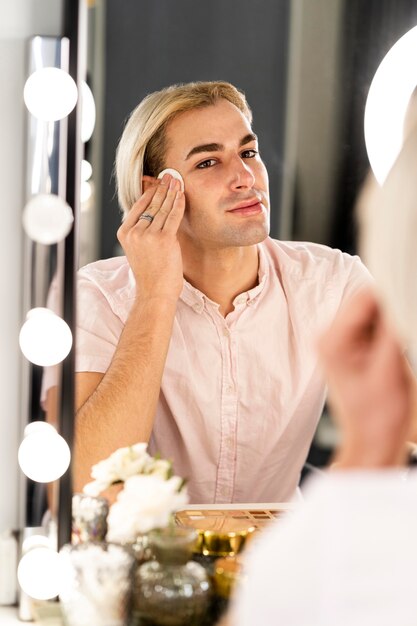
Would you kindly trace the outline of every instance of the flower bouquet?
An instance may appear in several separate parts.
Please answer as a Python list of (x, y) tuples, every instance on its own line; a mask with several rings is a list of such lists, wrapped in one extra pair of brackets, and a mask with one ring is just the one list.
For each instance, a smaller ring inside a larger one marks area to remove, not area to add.
[(135, 624), (143, 621), (158, 625), (200, 624), (209, 602), (210, 586), (208, 575), (202, 566), (191, 559), (197, 537), (196, 530), (176, 527), (173, 514), (189, 502), (184, 479), (174, 475), (171, 461), (148, 455), (146, 443), (139, 443), (130, 447), (118, 449), (107, 459), (93, 466), (91, 475), (94, 480), (84, 487), (84, 495), (96, 497), (113, 485), (122, 483), (123, 487), (110, 509), (107, 519), (107, 545), (130, 544), (138, 564), (132, 580), (132, 619)]
[(184, 479), (174, 475), (171, 461), (148, 455), (146, 443), (138, 443), (132, 446), (118, 449), (106, 459), (93, 466), (91, 475), (94, 480), (84, 487), (84, 494), (96, 497), (112, 485), (123, 483), (123, 488), (118, 495), (115, 503), (111, 505), (107, 521), (108, 525), (107, 540), (112, 542), (133, 543), (137, 537), (153, 529), (167, 527), (173, 519), (173, 514), (188, 503), (188, 496)]

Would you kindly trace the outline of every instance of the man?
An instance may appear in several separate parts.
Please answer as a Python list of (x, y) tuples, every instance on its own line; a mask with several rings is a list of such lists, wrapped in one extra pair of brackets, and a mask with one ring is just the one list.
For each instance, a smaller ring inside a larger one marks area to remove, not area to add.
[[(268, 239), (270, 210), (267, 171), (259, 153), (257, 138), (251, 127), (251, 113), (243, 94), (226, 82), (177, 85), (148, 96), (131, 115), (119, 145), (116, 163), (119, 198), (125, 217), (117, 236), (127, 256), (98, 262), (80, 270), (77, 358), (77, 408), (75, 485), (78, 490), (88, 481), (91, 466), (117, 448), (148, 440), (150, 451), (173, 459), (175, 472), (188, 478), (191, 502), (267, 502), (288, 500), (294, 492), (324, 403), (325, 389), (312, 347), (317, 330), (331, 321), (343, 300), (369, 279), (359, 259), (315, 244), (282, 243)], [(185, 193), (170, 175), (156, 178), (164, 168), (175, 168), (184, 179)]]

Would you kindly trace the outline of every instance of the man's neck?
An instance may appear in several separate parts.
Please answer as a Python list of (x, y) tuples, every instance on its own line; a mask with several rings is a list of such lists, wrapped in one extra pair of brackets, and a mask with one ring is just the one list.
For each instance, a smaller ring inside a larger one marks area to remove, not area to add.
[(207, 251), (196, 250), (183, 254), (184, 276), (188, 282), (203, 293), (211, 300), (219, 304), (221, 313), (225, 316), (234, 309), (233, 302), (234, 298), (241, 293), (250, 289), (258, 284), (258, 267), (259, 263), (257, 245), (249, 246)]

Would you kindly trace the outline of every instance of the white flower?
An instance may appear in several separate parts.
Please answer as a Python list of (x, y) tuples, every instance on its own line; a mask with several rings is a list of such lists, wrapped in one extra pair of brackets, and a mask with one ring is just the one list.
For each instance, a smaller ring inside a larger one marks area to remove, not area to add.
[(167, 481), (172, 475), (172, 463), (164, 459), (155, 459), (147, 472), (148, 473), (161, 478)]
[(90, 496), (95, 497), (97, 497), (110, 486), (108, 482), (93, 481), (91, 482), (86, 484), (83, 489), (83, 493)]
[(113, 484), (118, 482), (122, 482), (131, 476), (144, 472), (148, 466), (152, 463), (152, 458), (146, 451), (147, 443), (138, 443), (132, 446), (118, 449), (106, 459), (93, 466), (91, 471), (91, 475), (95, 480), (87, 484), (84, 488), (84, 493), (91, 495), (96, 496)]
[(116, 502), (111, 506), (108, 518), (108, 532), (107, 537), (108, 541), (125, 542), (133, 542), (139, 534), (147, 532), (152, 529), (167, 526), (173, 512), (186, 505), (188, 501), (187, 489), (182, 489), (183, 480), (176, 475), (167, 480), (153, 474), (132, 476), (126, 480), (124, 488), (119, 494)]

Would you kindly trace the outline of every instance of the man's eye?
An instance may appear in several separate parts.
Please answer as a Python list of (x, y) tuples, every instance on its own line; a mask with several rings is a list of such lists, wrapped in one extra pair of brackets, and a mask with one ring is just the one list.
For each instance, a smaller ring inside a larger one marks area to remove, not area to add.
[(253, 158), (257, 156), (259, 152), (253, 149), (247, 149), (249, 150), (245, 150), (241, 153), (241, 157), (244, 158)]
[(214, 159), (206, 159), (206, 160), (202, 162), (197, 165), (197, 168), (202, 169), (212, 167), (216, 162), (216, 160)]

